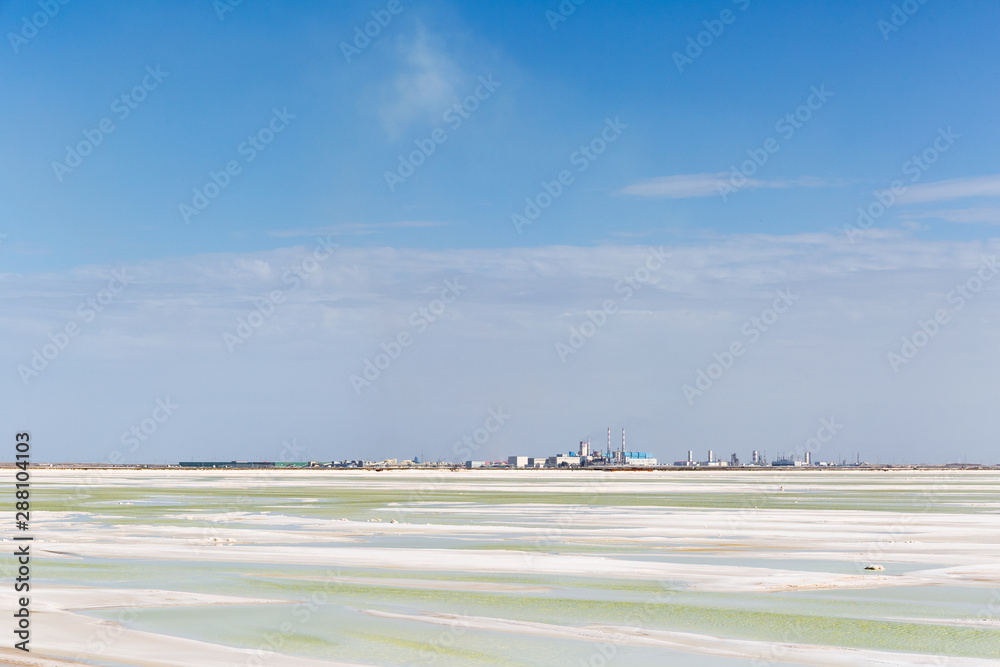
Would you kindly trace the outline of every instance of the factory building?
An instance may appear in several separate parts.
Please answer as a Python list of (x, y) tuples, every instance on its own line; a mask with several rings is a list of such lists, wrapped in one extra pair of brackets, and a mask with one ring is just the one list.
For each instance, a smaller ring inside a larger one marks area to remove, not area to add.
[(801, 467), (806, 465), (805, 462), (787, 458), (779, 458), (771, 463), (771, 466), (776, 467)]
[(241, 461), (219, 462), (179, 462), (179, 467), (204, 468), (219, 468), (236, 469), (259, 468), (273, 468), (277, 465), (273, 462), (261, 462)]
[(700, 466), (711, 467), (727, 467), (729, 464), (729, 462), (722, 460), (717, 459), (715, 456), (714, 451), (710, 449), (708, 452), (708, 457), (707, 461), (699, 463)]
[(570, 452), (566, 456), (558, 455), (546, 458), (545, 463), (545, 467), (560, 467), (579, 466), (581, 462), (581, 457)]
[(683, 461), (676, 461), (672, 464), (675, 466), (686, 467), (692, 467), (696, 465), (694, 458), (693, 450), (688, 450), (687, 459)]

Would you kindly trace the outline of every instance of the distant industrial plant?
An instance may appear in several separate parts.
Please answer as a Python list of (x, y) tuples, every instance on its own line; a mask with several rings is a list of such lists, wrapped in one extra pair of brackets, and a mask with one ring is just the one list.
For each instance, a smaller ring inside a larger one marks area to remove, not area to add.
[(611, 430), (609, 426), (607, 450), (592, 450), (590, 440), (581, 441), (576, 452), (569, 452), (565, 455), (559, 454), (544, 457), (509, 456), (504, 466), (503, 462), (467, 461), (465, 466), (470, 468), (489, 467), (532, 468), (544, 468), (630, 466), (657, 466), (657, 459), (647, 452), (629, 451), (625, 450), (625, 428), (622, 429), (621, 448), (612, 450)]
[(660, 464), (655, 456), (646, 451), (630, 451), (626, 449), (626, 430), (622, 429), (620, 446), (612, 448), (612, 427), (608, 427), (606, 449), (594, 449), (589, 438), (580, 442), (577, 451), (541, 456), (512, 455), (500, 460), (482, 460), (421, 462), (417, 457), (411, 460), (384, 459), (380, 461), (358, 460), (293, 462), (241, 461), (220, 462), (204, 461), (179, 462), (179, 466), (186, 468), (364, 468), (418, 468), (453, 467), (503, 469), (602, 468), (724, 468), (801, 467), (853, 467), (868, 466), (868, 462), (862, 462), (859, 454), (854, 462), (813, 461), (811, 453), (807, 451), (798, 456), (781, 454), (769, 464), (766, 452), (752, 450), (750, 463), (742, 463), (735, 452), (727, 460), (717, 458), (714, 451), (709, 448), (706, 460), (695, 460), (694, 450), (687, 450), (687, 459), (675, 461), (671, 464)]
[(806, 467), (812, 466), (833, 467), (854, 467), (870, 465), (866, 462), (862, 462), (859, 455), (854, 463), (849, 462), (845, 459), (840, 462), (820, 461), (813, 462), (811, 452), (806, 451), (799, 458), (795, 455), (788, 456), (781, 454), (769, 464), (765, 453), (756, 450), (752, 450), (750, 463), (742, 463), (734, 452), (728, 460), (717, 459), (713, 450), (708, 450), (706, 460), (700, 461), (695, 461), (693, 450), (688, 450), (686, 460), (675, 461), (672, 466), (679, 467)]

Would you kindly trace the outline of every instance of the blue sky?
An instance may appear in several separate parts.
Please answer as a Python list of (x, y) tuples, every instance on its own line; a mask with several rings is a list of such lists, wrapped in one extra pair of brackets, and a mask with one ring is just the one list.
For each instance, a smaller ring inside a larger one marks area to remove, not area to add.
[[(995, 3), (763, 3), (756, 0), (614, 4), (586, 1), (558, 21), (559, 2), (469, 3), (441, 2), (239, 3), (204, 2), (0, 3), (0, 76), (5, 94), (0, 127), (0, 329), (4, 331), (0, 391), (13, 422), (51, 443), (48, 459), (105, 460), (167, 395), (182, 406), (124, 456), (125, 460), (281, 457), (281, 442), (297, 441), (316, 459), (400, 456), (459, 458), (454, 446), (500, 406), (515, 416), (476, 450), (476, 459), (569, 450), (579, 439), (628, 425), (632, 443), (671, 461), (689, 450), (793, 452), (832, 414), (847, 424), (818, 459), (855, 453), (884, 461), (989, 460), (998, 423), (987, 404), (995, 362), (996, 287), (987, 276), (1000, 217), (995, 36), (1000, 12)], [(782, 288), (804, 296), (751, 344), (743, 325), (766, 310)], [(695, 399), (686, 387), (736, 340), (747, 352)], [(606, 324), (570, 356), (558, 354), (562, 342), (608, 299), (614, 302)], [(414, 339), (369, 386), (350, 380), (403, 332)], [(37, 375), (26, 374), (33, 355), (74, 321), (81, 330)], [(78, 305), (98, 296), (121, 267), (134, 279), (87, 321)], [(892, 358), (943, 307), (949, 319), (903, 364)], [(646, 266), (650, 248), (671, 256), (627, 297), (619, 281)], [(262, 323), (234, 347), (230, 336), (256, 307)], [(421, 332), (410, 315), (432, 305), (445, 309)], [(452, 302), (434, 304), (449, 279), (469, 284)], [(982, 271), (973, 299), (954, 292)], [(367, 25), (376, 37), (345, 49)], [(875, 214), (860, 228), (858, 207)]]

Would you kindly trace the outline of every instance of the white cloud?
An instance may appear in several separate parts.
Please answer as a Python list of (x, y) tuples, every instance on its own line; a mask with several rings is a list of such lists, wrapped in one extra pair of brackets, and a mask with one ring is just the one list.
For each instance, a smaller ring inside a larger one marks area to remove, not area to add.
[(438, 221), (407, 220), (382, 223), (345, 223), (309, 229), (276, 230), (268, 232), (269, 236), (280, 238), (290, 238), (323, 235), (352, 236), (369, 235), (381, 233), (387, 230), (400, 229), (413, 229), (434, 228), (446, 226), (450, 223)]
[(945, 209), (906, 214), (908, 219), (936, 219), (954, 223), (988, 224), (993, 225), (1000, 225), (1000, 207), (983, 207), (952, 209)]
[(620, 190), (620, 194), (650, 197), (682, 198), (712, 196), (717, 195), (720, 184), (724, 183), (728, 175), (724, 172), (710, 173), (672, 176), (649, 179), (626, 187)]
[[(185, 407), (143, 448), (146, 459), (185, 459), (193, 453), (172, 447), (214, 441), (219, 457), (277, 456), (282, 439), (294, 437), (311, 448), (309, 459), (427, 455), (449, 457), (452, 443), (481, 423), (488, 409), (502, 407), (514, 417), (481, 456), (552, 454), (612, 424), (627, 425), (635, 446), (672, 461), (689, 448), (733, 451), (792, 449), (803, 442), (819, 418), (834, 416), (847, 427), (836, 446), (874, 457), (932, 461), (941, 442), (986, 456), (998, 425), (990, 406), (995, 389), (998, 284), (989, 283), (897, 376), (887, 366), (886, 355), (940, 308), (951, 308), (945, 294), (973, 274), (984, 254), (997, 254), (1000, 243), (921, 242), (897, 233), (855, 247), (838, 234), (732, 236), (667, 249), (673, 256), (628, 300), (618, 282), (641, 267), (649, 251), (643, 246), (565, 247), (448, 250), (340, 248), (297, 286), (285, 280), (290, 268), (303, 266), (312, 244), (257, 253), (206, 255), (144, 263), (128, 269), (138, 279), (77, 336), (28, 389), (21, 385), (15, 369), (76, 315), (76, 305), (105, 286), (108, 266), (54, 274), (0, 275), (1, 401), (47, 441), (66, 443), (60, 455), (100, 460), (155, 398), (167, 395)], [(773, 302), (775, 290), (788, 288), (800, 298), (692, 409), (680, 389), (735, 340), (747, 341), (740, 328)], [(360, 398), (352, 392), (349, 377), (406, 330), (414, 340)], [(611, 298), (619, 310), (565, 365), (553, 347)], [(277, 289), (284, 297), (237, 353), (229, 354), (222, 338)], [(411, 318), (438, 296), (446, 279), (457, 278), (468, 288), (419, 335)]]
[(384, 89), (378, 113), (384, 129), (391, 140), (397, 139), (415, 122), (438, 123), (444, 111), (457, 99), (457, 87), (466, 78), (462, 70), (443, 50), (422, 26), (418, 25), (417, 32), (412, 41), (401, 43), (399, 49), (400, 69)]
[[(717, 196), (723, 187), (732, 187), (729, 172), (718, 172), (671, 176), (654, 178), (630, 185), (620, 190), (618, 194), (648, 197), (673, 198), (687, 198)], [(778, 189), (798, 187), (833, 187), (843, 185), (847, 182), (840, 179), (813, 177), (807, 176), (789, 180), (770, 180), (748, 179), (737, 189)]]
[(899, 198), (902, 203), (927, 203), (974, 197), (1000, 197), (1000, 174), (986, 176), (959, 178), (929, 183), (913, 186)]

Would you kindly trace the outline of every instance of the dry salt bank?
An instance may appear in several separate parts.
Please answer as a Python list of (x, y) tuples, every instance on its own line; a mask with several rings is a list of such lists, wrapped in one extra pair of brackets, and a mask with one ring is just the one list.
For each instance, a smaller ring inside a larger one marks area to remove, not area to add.
[[(730, 667), (756, 665), (1000, 665), (1000, 473), (984, 471), (673, 471), (634, 473), (584, 471), (126, 470), (82, 471), (37, 469), (32, 472), (31, 653), (0, 648), (0, 664), (43, 665), (669, 665)], [(13, 581), (15, 564), (8, 557), (3, 575)], [(15, 601), (4, 595), (5, 613), (13, 613)]]

